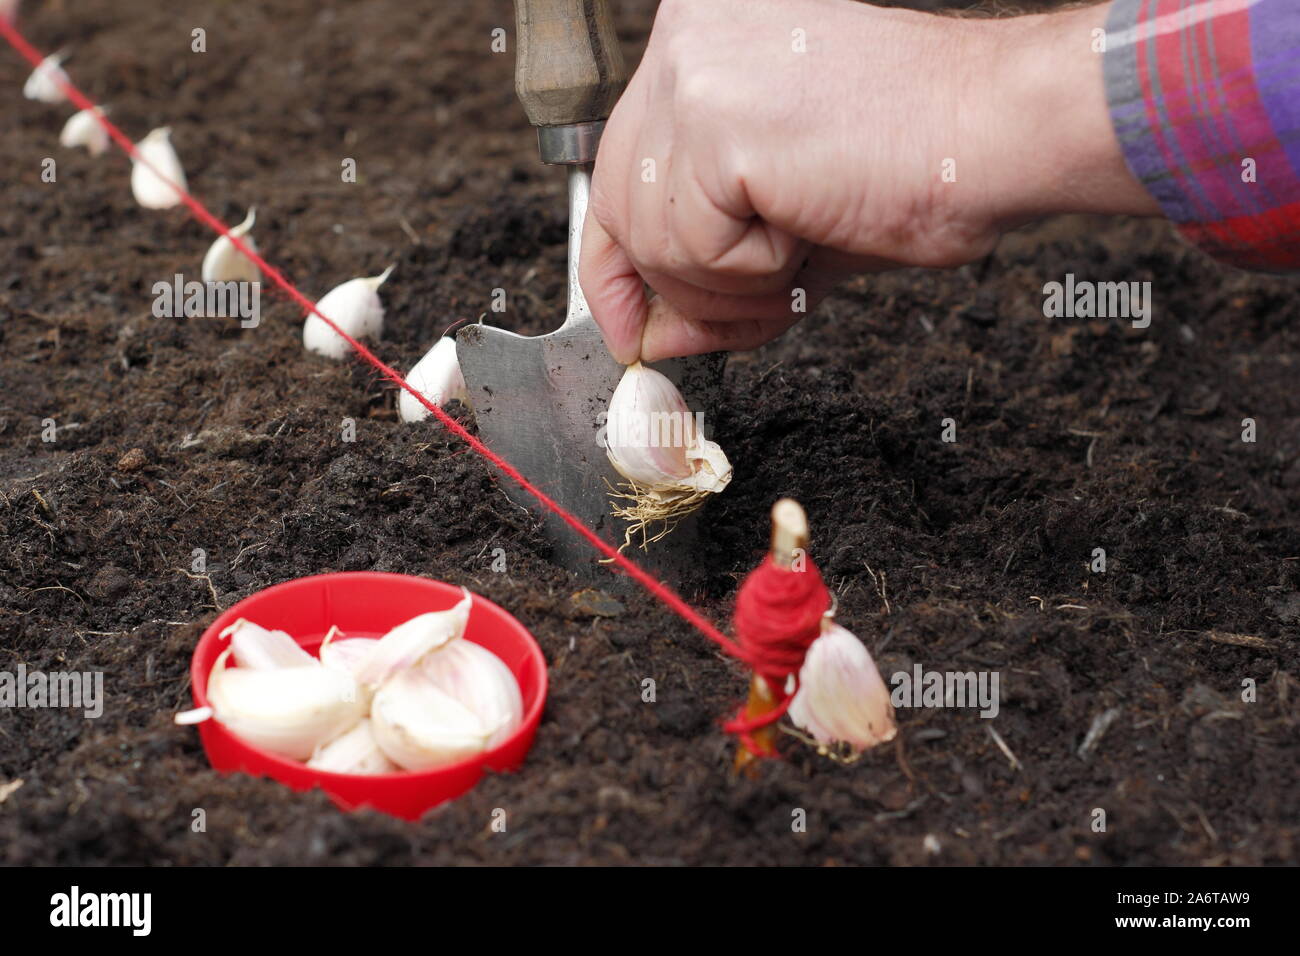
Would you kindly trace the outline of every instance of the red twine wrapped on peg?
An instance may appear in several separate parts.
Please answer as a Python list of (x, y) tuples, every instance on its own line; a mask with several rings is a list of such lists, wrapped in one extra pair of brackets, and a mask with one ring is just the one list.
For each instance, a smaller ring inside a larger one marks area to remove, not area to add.
[(754, 741), (754, 732), (775, 723), (789, 708), (793, 696), (785, 694), (788, 677), (798, 674), (809, 648), (821, 633), (823, 617), (831, 606), (831, 597), (816, 566), (805, 556), (800, 557), (798, 569), (779, 566), (770, 554), (744, 581), (737, 595), (733, 623), (735, 637), (743, 653), (741, 658), (766, 682), (777, 707), (749, 718), (743, 707), (736, 718), (724, 724), (724, 729), (738, 736), (747, 750), (754, 755), (775, 756), (774, 752)]

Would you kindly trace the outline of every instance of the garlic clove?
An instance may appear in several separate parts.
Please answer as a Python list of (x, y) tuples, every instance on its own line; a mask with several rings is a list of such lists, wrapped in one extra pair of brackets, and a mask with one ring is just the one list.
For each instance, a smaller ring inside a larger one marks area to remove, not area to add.
[(515, 676), (498, 656), (486, 648), (465, 639), (457, 639), (426, 654), (420, 661), (420, 667), (426, 677), (442, 691), (455, 699), (478, 717), (487, 735), (484, 748), (498, 746), (522, 724), (523, 712), (522, 696)]
[(889, 692), (867, 648), (855, 635), (838, 625), (828, 623), (810, 648), (800, 671), (799, 688), (787, 712), (796, 726), (809, 732), (824, 747), (844, 742), (858, 752), (893, 739), (897, 731)]
[[(201, 268), (201, 274), (203, 282), (225, 282), (229, 281), (252, 282), (261, 281), (260, 268), (231, 242), (227, 236), (221, 235), (212, 243), (204, 257)], [(254, 252), (258, 251), (257, 244), (249, 233), (254, 224), (256, 211), (254, 206), (248, 212), (243, 222), (229, 230), (232, 235), (242, 240)]]
[(97, 107), (92, 110), (81, 110), (68, 119), (61, 132), (59, 140), (62, 146), (70, 148), (85, 146), (91, 155), (102, 155), (110, 146), (110, 135), (97, 118), (108, 111), (103, 107)]
[(61, 83), (69, 83), (69, 78), (60, 65), (67, 57), (66, 51), (59, 51), (48, 56), (35, 68), (26, 81), (23, 88), (23, 94), (25, 98), (52, 104), (64, 102), (67, 98)]
[(317, 659), (304, 649), (286, 632), (279, 630), (271, 631), (245, 619), (241, 618), (220, 633), (219, 637), (223, 639), (229, 638), (235, 660), (240, 667), (265, 670), (288, 667), (317, 665)]
[(339, 773), (369, 775), (395, 772), (400, 769), (381, 751), (374, 737), (371, 721), (364, 717), (355, 727), (331, 741), (319, 747), (306, 765), (313, 769)]
[(134, 197), (141, 206), (152, 209), (161, 209), (173, 207), (182, 201), (180, 191), (187, 190), (187, 181), (177, 153), (170, 142), (170, 127), (160, 127), (152, 131), (135, 146), (141, 158), (149, 163), (153, 168), (138, 160), (133, 163), (131, 186)]
[[(444, 336), (411, 368), (406, 381), (433, 404), (443, 406), (455, 399), (469, 405), (469, 400), (466, 383), (458, 363), (455, 338)], [(399, 417), (405, 422), (418, 422), (430, 416), (429, 410), (407, 391), (401, 390), (398, 400)]]
[(654, 539), (667, 533), (675, 521), (697, 509), (710, 495), (724, 490), (732, 478), (732, 466), (718, 444), (706, 439), (680, 392), (665, 375), (638, 362), (628, 367), (611, 397), (606, 424), (605, 446), (610, 463), (630, 484), (626, 491), (614, 495), (630, 504), (614, 506), (614, 514), (629, 522), (626, 543), (653, 523), (662, 523), (663, 529)]
[[(352, 279), (327, 292), (316, 304), (317, 311), (328, 317), (341, 329), (353, 338), (359, 340), (380, 338), (383, 326), (384, 311), (378, 291), (396, 266), (390, 265), (380, 276)], [(305, 349), (336, 360), (345, 358), (350, 348), (347, 342), (314, 312), (307, 315), (303, 329), (303, 341)]]
[(323, 666), (337, 670), (357, 680), (364, 706), (368, 710), (373, 697), (374, 686), (358, 680), (361, 669), (372, 654), (379, 641), (373, 638), (349, 638), (341, 640), (332, 640), (333, 629), (319, 648), (319, 661)]
[(250, 744), (291, 759), (306, 761), (321, 746), (352, 728), (364, 715), (364, 704), (356, 681), (347, 675), (319, 665), (286, 667), (273, 669), (227, 668), (226, 663), (234, 650), (228, 647), (215, 662), (208, 683), (208, 696), (214, 719)]
[(492, 733), (474, 713), (450, 695), (439, 689), (420, 668), (409, 668), (399, 672), (376, 692), (371, 709), (372, 730), (377, 744), (387, 757), (406, 770), (423, 770), (452, 763), (483, 751)]
[(454, 607), (446, 610), (421, 614), (395, 627), (377, 641), (373, 651), (360, 667), (355, 676), (362, 684), (378, 687), (401, 671), (409, 668), (428, 652), (459, 637), (464, 633), (472, 604), (472, 594), (462, 588), (464, 596)]
[(374, 638), (348, 638), (340, 640), (328, 640), (319, 648), (319, 660), (324, 666), (339, 670), (356, 678), (359, 674), (362, 666), (372, 653), (379, 640)]
[(653, 489), (689, 488), (712, 492), (722, 491), (730, 481), (731, 466), (717, 444), (704, 438), (691, 411), (675, 385), (663, 374), (638, 362), (628, 367), (611, 397), (606, 427), (606, 450), (611, 463), (625, 478), (637, 485)]
[[(688, 419), (692, 430), (694, 425), (689, 409), (679, 392), (665, 376), (638, 363), (627, 367), (610, 401), (606, 426), (606, 452), (613, 466), (627, 479), (643, 486), (655, 486), (684, 480), (690, 476), (691, 468), (686, 456)], [(669, 431), (666, 441), (661, 434), (661, 422)], [(675, 420), (678, 430), (676, 437), (670, 433)]]

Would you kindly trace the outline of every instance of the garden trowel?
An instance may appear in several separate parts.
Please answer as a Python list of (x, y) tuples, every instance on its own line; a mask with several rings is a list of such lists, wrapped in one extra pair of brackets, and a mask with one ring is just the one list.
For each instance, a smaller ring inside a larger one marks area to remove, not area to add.
[[(578, 282), (578, 264), (593, 164), (603, 126), (625, 83), (624, 65), (606, 0), (515, 0), (517, 24), (516, 90), (537, 133), (542, 163), (565, 166), (568, 178), (568, 312), (561, 328), (532, 338), (482, 324), (466, 326), (457, 334), (457, 351), (482, 440), (592, 530), (617, 547), (624, 543), (625, 523), (612, 516), (609, 492), (624, 481), (609, 464), (603, 444), (606, 409), (624, 368), (610, 356)], [(655, 367), (676, 383), (693, 411), (703, 411), (720, 378), (724, 356), (718, 354), (658, 363)], [(556, 563), (580, 573), (596, 571), (599, 554), (554, 514), (541, 513)], [(695, 530), (688, 518), (668, 536), (632, 556), (671, 578), (690, 552)], [(507, 479), (501, 486), (514, 501), (538, 512), (535, 499)]]

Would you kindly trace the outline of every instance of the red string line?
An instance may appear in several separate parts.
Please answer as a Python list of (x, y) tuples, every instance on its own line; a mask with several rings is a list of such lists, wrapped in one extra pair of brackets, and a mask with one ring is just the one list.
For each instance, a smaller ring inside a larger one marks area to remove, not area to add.
[[(134, 161), (142, 164), (173, 189), (195, 218), (215, 232), (225, 237), (298, 304), (321, 319), (353, 348), (359, 356), (392, 382), (412, 395), (440, 421), (442, 425), (514, 481), (545, 508), (555, 514), (594, 548), (617, 565), (655, 597), (708, 638), (733, 655), (746, 660), (745, 652), (670, 588), (603, 540), (500, 456), (489, 449), (449, 415), (406, 382), (403, 376), (376, 357), (370, 350), (350, 336), (326, 316), (277, 269), (236, 235), (194, 196), (160, 173), (154, 165), (140, 155), (132, 140), (98, 110), (95, 104), (67, 79), (55, 73), (54, 79), (70, 101), (80, 109), (89, 111), (118, 146)], [(13, 48), (36, 68), (46, 58), (22, 36), (12, 24), (0, 16), (0, 32)]]

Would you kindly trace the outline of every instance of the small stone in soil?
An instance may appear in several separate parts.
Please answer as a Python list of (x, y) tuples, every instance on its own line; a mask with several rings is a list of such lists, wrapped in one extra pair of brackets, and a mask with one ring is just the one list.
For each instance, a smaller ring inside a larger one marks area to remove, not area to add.
[(602, 590), (595, 589), (585, 589), (574, 593), (571, 597), (571, 601), (575, 614), (582, 616), (597, 617), (615, 617), (621, 614), (624, 609), (623, 604)]
[(87, 589), (91, 597), (106, 600), (114, 598), (124, 593), (130, 588), (132, 581), (131, 575), (123, 568), (113, 565), (107, 565), (98, 571), (92, 579)]
[(128, 451), (119, 458), (116, 464), (116, 469), (122, 472), (131, 473), (137, 471), (148, 463), (147, 455), (142, 448), (136, 447)]

